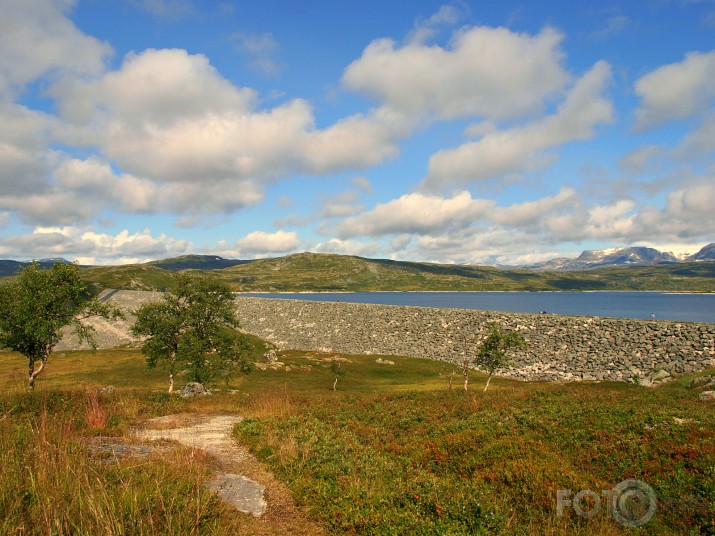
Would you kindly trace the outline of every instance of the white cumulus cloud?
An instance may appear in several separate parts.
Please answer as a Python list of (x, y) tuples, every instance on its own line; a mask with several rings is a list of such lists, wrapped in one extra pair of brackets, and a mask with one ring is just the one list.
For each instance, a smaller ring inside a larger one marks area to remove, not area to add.
[(65, 129), (65, 137), (76, 143), (96, 147), (125, 173), (154, 183), (159, 190), (160, 206), (183, 214), (229, 213), (260, 201), (265, 184), (300, 173), (325, 174), (376, 165), (397, 153), (396, 142), (408, 133), (409, 125), (403, 117), (384, 109), (347, 117), (323, 129), (316, 128), (312, 108), (305, 100), (295, 99), (270, 109), (257, 109), (257, 97), (253, 90), (236, 86), (222, 77), (202, 54), (189, 54), (183, 50), (150, 50), (126, 56), (120, 69), (90, 81), (62, 82), (51, 89), (64, 116), (74, 127)]
[(416, 193), (407, 194), (386, 203), (379, 204), (373, 209), (360, 215), (345, 219), (338, 227), (338, 235), (343, 238), (358, 236), (378, 236), (390, 234), (405, 233), (425, 234), (454, 227), (464, 226), (484, 216), (495, 203), (489, 200), (473, 199), (469, 192), (463, 191), (450, 198)]
[(269, 233), (264, 231), (255, 231), (236, 241), (236, 245), (244, 255), (248, 253), (253, 254), (278, 253), (283, 253), (291, 251), (298, 247), (299, 243), (297, 233), (279, 230), (273, 233)]
[(95, 38), (82, 33), (67, 16), (76, 2), (72, 0), (0, 0), (0, 78), (0, 101), (10, 98), (22, 92), (26, 85), (44, 76), (57, 73), (71, 73), (77, 75), (93, 75), (103, 71), (105, 59), (112, 53), (111, 47)]
[(474, 116), (498, 119), (519, 117), (541, 109), (544, 99), (560, 92), (569, 77), (561, 64), (563, 55), (559, 48), (563, 35), (548, 27), (535, 36), (513, 32), (505, 28), (475, 27), (455, 33), (448, 48), (425, 44), (420, 40), (413, 40), (402, 46), (389, 39), (375, 40), (365, 49), (361, 57), (348, 66), (342, 78), (343, 85), (352, 90), (366, 93), (392, 109), (410, 116), (431, 115), (445, 119)]
[(0, 238), (0, 256), (20, 259), (32, 259), (54, 257), (61, 257), (87, 264), (104, 264), (140, 262), (183, 254), (191, 248), (191, 244), (187, 241), (170, 237), (164, 234), (154, 236), (149, 229), (132, 233), (125, 229), (114, 235), (76, 226), (50, 227), (35, 227), (32, 232), (24, 235), (5, 236)]
[(496, 223), (506, 226), (515, 226), (534, 225), (540, 222), (544, 217), (564, 208), (571, 208), (578, 203), (578, 198), (576, 190), (572, 188), (562, 188), (555, 196), (542, 198), (533, 201), (529, 201), (505, 207), (500, 207), (494, 208), (490, 214), (490, 219)]
[(636, 94), (641, 98), (641, 103), (636, 112), (637, 126), (642, 129), (652, 127), (668, 121), (683, 119), (693, 116), (708, 109), (715, 99), (715, 50), (707, 53), (694, 52), (688, 53), (683, 61), (662, 66), (638, 79), (635, 85)]
[(487, 133), (478, 141), (466, 143), (454, 149), (443, 149), (429, 158), (428, 173), (422, 186), (433, 191), (449, 184), (473, 180), (484, 180), (532, 170), (553, 160), (554, 156), (543, 154), (545, 150), (573, 140), (586, 140), (594, 136), (596, 126), (613, 122), (613, 107), (611, 101), (602, 94), (611, 80), (611, 68), (606, 62), (598, 62), (594, 67), (576, 81), (556, 113), (525, 125)]

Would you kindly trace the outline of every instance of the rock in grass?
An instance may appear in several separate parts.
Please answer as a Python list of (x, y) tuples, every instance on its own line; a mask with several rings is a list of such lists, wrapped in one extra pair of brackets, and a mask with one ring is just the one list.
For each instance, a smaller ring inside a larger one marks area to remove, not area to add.
[(115, 386), (110, 385), (104, 387), (99, 390), (99, 394), (103, 396), (110, 397), (115, 394), (116, 390)]
[(711, 401), (715, 400), (715, 391), (705, 391), (701, 393), (700, 394), (700, 400), (705, 401)]
[(182, 388), (180, 392), (180, 396), (185, 397), (207, 396), (212, 394), (209, 390), (204, 387), (203, 384), (196, 382), (189, 382)]
[(264, 494), (265, 488), (256, 482), (242, 475), (230, 474), (223, 474), (218, 476), (215, 480), (206, 484), (207, 488), (215, 491), (222, 500), (242, 512), (251, 514), (259, 518), (267, 510), (267, 504), (264, 498)]
[(671, 379), (671, 375), (668, 371), (664, 370), (658, 370), (645, 378), (641, 383), (642, 386), (650, 387)]
[(262, 357), (267, 361), (270, 362), (276, 362), (278, 359), (275, 350), (272, 349), (264, 353)]
[(689, 383), (688, 388), (692, 389), (696, 389), (708, 386), (715, 384), (715, 377), (711, 376), (700, 376), (702, 377), (693, 378)]

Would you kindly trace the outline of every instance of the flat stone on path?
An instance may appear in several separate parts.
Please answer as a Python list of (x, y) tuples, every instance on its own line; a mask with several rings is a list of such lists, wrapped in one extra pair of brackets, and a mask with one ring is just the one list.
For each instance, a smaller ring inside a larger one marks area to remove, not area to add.
[(251, 514), (258, 517), (265, 513), (267, 504), (263, 497), (265, 488), (256, 482), (241, 475), (231, 474), (221, 474), (214, 481), (207, 483), (206, 487), (216, 492), (221, 499), (226, 503), (231, 505), (240, 511)]

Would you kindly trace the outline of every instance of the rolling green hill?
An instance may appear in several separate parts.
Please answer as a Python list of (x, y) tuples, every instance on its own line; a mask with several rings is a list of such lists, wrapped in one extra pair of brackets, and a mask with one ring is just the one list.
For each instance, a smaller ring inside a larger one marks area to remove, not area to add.
[(181, 271), (189, 269), (210, 270), (216, 270), (253, 262), (252, 260), (225, 259), (219, 256), (201, 255), (186, 255), (178, 257), (154, 261), (147, 263), (148, 265), (172, 271)]
[[(97, 291), (106, 288), (140, 290), (163, 289), (172, 286), (172, 272), (179, 270), (200, 273), (207, 273), (228, 283), (234, 290), (247, 292), (348, 291), (570, 291), (611, 290), (689, 292), (715, 292), (715, 262), (700, 262), (624, 267), (611, 267), (582, 271), (550, 271), (512, 270), (483, 266), (457, 265), (396, 261), (329, 254), (299, 253), (283, 257), (245, 262), (206, 256), (188, 256), (136, 265), (87, 267), (82, 269), (82, 275)], [(241, 263), (220, 269), (222, 262)]]
[(647, 290), (709, 292), (715, 292), (715, 263), (691, 263), (644, 267), (610, 268), (573, 272), (539, 272), (524, 270), (508, 270), (482, 266), (452, 265), (368, 259), (349, 256), (303, 253), (275, 259), (265, 259), (215, 272), (217, 276), (231, 284), (236, 290), (249, 291), (498, 291)]
[[(28, 261), (24, 261), (6, 260), (0, 260), (0, 277), (7, 277), (16, 275), (20, 269), (27, 267), (32, 263)], [(37, 261), (42, 268), (47, 268), (58, 262), (64, 263), (69, 262), (64, 259), (42, 259)]]
[(148, 265), (125, 265), (123, 266), (99, 266), (83, 268), (81, 274), (82, 279), (88, 282), (97, 290), (107, 289), (146, 290), (164, 289), (172, 286), (172, 272)]

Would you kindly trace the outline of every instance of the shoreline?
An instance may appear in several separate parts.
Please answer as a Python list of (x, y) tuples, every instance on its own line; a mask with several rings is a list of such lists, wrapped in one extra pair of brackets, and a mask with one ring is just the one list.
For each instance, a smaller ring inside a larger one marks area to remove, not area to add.
[(243, 330), (268, 340), (279, 348), (367, 355), (398, 355), (458, 362), (463, 351), (462, 342), (466, 330), (478, 341), (485, 333), (490, 323), (495, 322), (506, 329), (522, 333), (527, 341), (527, 349), (515, 353), (513, 366), (501, 371), (502, 375), (524, 380), (601, 380), (642, 382), (657, 374), (657, 381), (677, 375), (702, 370), (715, 364), (715, 350), (713, 346), (715, 323), (530, 313), (454, 308), (438, 308), (419, 305), (396, 305), (252, 297), (243, 297), (237, 304)]
[(464, 291), (434, 292), (287, 292), (235, 293), (235, 297), (293, 300), (305, 302), (340, 303), (355, 303), (415, 307), (426, 307), (438, 309), (460, 309), (509, 313), (562, 315), (571, 317), (614, 318), (648, 321), (692, 322), (696, 323), (715, 324), (715, 295), (695, 293), (627, 292), (620, 291), (591, 293), (555, 292), (496, 292)]
[(501, 293), (506, 294), (514, 294), (518, 293), (531, 294), (543, 293), (544, 294), (582, 294), (593, 293), (606, 294), (611, 293), (634, 294), (690, 295), (701, 295), (706, 296), (715, 295), (715, 291), (711, 292), (707, 292), (651, 290), (566, 290), (562, 291), (556, 290), (442, 290), (391, 290), (357, 291), (344, 290), (336, 291), (325, 291), (311, 290), (309, 291), (235, 291), (234, 294), (239, 295), (246, 295), (269, 294), (275, 295), (290, 294), (373, 294), (384, 293), (407, 294), (447, 293), (454, 294), (484, 294), (488, 293), (497, 294)]

